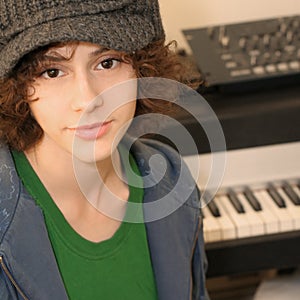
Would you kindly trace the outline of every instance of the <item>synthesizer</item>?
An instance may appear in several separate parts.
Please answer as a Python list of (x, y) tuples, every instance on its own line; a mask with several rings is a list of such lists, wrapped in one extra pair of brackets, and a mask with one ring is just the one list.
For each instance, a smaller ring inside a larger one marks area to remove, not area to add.
[(222, 25), (183, 30), (183, 34), (189, 45), (192, 51), (192, 55), (203, 78), (207, 88), (222, 91), (242, 91), (284, 85), (295, 84), (300, 82), (300, 15), (291, 16), (248, 22)]

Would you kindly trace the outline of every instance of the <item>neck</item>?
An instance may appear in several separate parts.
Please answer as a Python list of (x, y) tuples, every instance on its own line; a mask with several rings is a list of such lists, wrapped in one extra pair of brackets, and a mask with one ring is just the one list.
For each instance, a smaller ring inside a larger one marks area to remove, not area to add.
[[(67, 207), (74, 206), (79, 208), (83, 205), (91, 204), (95, 207), (100, 207), (103, 205), (107, 208), (107, 203), (113, 203), (113, 206), (107, 209), (116, 209), (115, 205), (121, 202), (113, 200), (120, 199), (127, 200), (128, 196), (128, 187), (119, 176), (122, 172), (121, 161), (117, 150), (113, 153), (113, 157), (109, 157), (96, 163), (87, 163), (73, 157), (71, 153), (61, 150), (57, 151), (58, 146), (41, 143), (34, 148), (24, 153), (54, 201), (62, 211), (65, 210), (69, 211)], [(122, 203), (121, 216), (123, 213), (124, 203)], [(103, 203), (103, 199), (108, 200)], [(114, 159), (114, 165), (112, 162)]]

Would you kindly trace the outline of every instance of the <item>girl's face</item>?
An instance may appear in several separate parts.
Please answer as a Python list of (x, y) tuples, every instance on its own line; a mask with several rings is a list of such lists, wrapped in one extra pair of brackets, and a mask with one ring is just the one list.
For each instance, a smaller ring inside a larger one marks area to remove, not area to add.
[(116, 147), (117, 143), (124, 134), (131, 120), (134, 116), (136, 105), (136, 85), (134, 80), (120, 89), (120, 84), (136, 77), (135, 72), (131, 65), (121, 60), (121, 53), (105, 49), (98, 45), (81, 42), (77, 44), (67, 44), (61, 47), (50, 48), (45, 55), (47, 63), (42, 63), (42, 70), (33, 85), (34, 90), (31, 98), (39, 100), (30, 102), (30, 107), (34, 117), (44, 131), (44, 137), (38, 146), (55, 152), (59, 155), (65, 152), (73, 154), (82, 160), (91, 161), (91, 150), (94, 160), (98, 161), (109, 157)]

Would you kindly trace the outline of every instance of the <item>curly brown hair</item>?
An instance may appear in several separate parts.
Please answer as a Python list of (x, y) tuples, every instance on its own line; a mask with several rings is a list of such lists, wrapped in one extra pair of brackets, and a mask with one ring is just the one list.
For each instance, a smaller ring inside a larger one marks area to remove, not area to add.
[[(24, 56), (7, 77), (0, 79), (0, 139), (10, 147), (18, 151), (23, 151), (32, 147), (38, 143), (43, 136), (43, 131), (32, 115), (29, 106), (29, 101), (34, 101), (39, 99), (29, 100), (32, 96), (28, 92), (39, 72), (39, 65), (46, 51), (51, 47), (64, 45), (62, 43), (57, 43), (35, 50)], [(175, 80), (189, 85), (194, 87), (194, 83), (189, 81), (189, 69), (186, 65), (182, 64), (175, 50), (177, 45), (174, 41), (165, 45), (164, 39), (150, 44), (145, 48), (130, 54), (123, 53), (122, 60), (132, 64), (138, 78), (149, 77), (160, 77)], [(136, 115), (152, 112), (166, 113), (168, 110), (172, 110), (172, 104), (166, 101), (154, 99), (138, 99), (136, 111)]]

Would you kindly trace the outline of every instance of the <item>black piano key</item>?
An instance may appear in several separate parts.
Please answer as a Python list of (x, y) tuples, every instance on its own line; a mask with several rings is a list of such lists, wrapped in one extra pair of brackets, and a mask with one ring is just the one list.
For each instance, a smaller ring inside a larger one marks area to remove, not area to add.
[(234, 208), (235, 208), (238, 213), (245, 213), (245, 212), (244, 208), (242, 204), (239, 200), (236, 194), (233, 190), (229, 189), (231, 190), (228, 190), (227, 195)]
[(254, 194), (249, 187), (246, 187), (243, 193), (248, 201), (249, 203), (255, 211), (261, 211), (262, 209), (260, 202), (258, 200)]
[(207, 206), (211, 212), (214, 217), (220, 217), (221, 215), (218, 207), (214, 200), (213, 196), (211, 194), (208, 190), (205, 190), (202, 195), (205, 204), (206, 202)]
[(276, 189), (273, 184), (269, 184), (267, 188), (267, 191), (268, 193), (274, 201), (279, 208), (285, 208), (286, 206), (286, 204), (284, 200), (277, 190)]
[(211, 201), (209, 201), (207, 205), (209, 209), (214, 217), (220, 217), (221, 215), (218, 207), (213, 198)]
[(282, 188), (287, 195), (290, 199), (295, 205), (300, 205), (300, 199), (299, 197), (295, 192), (288, 182), (284, 182), (284, 183), (282, 187)]

